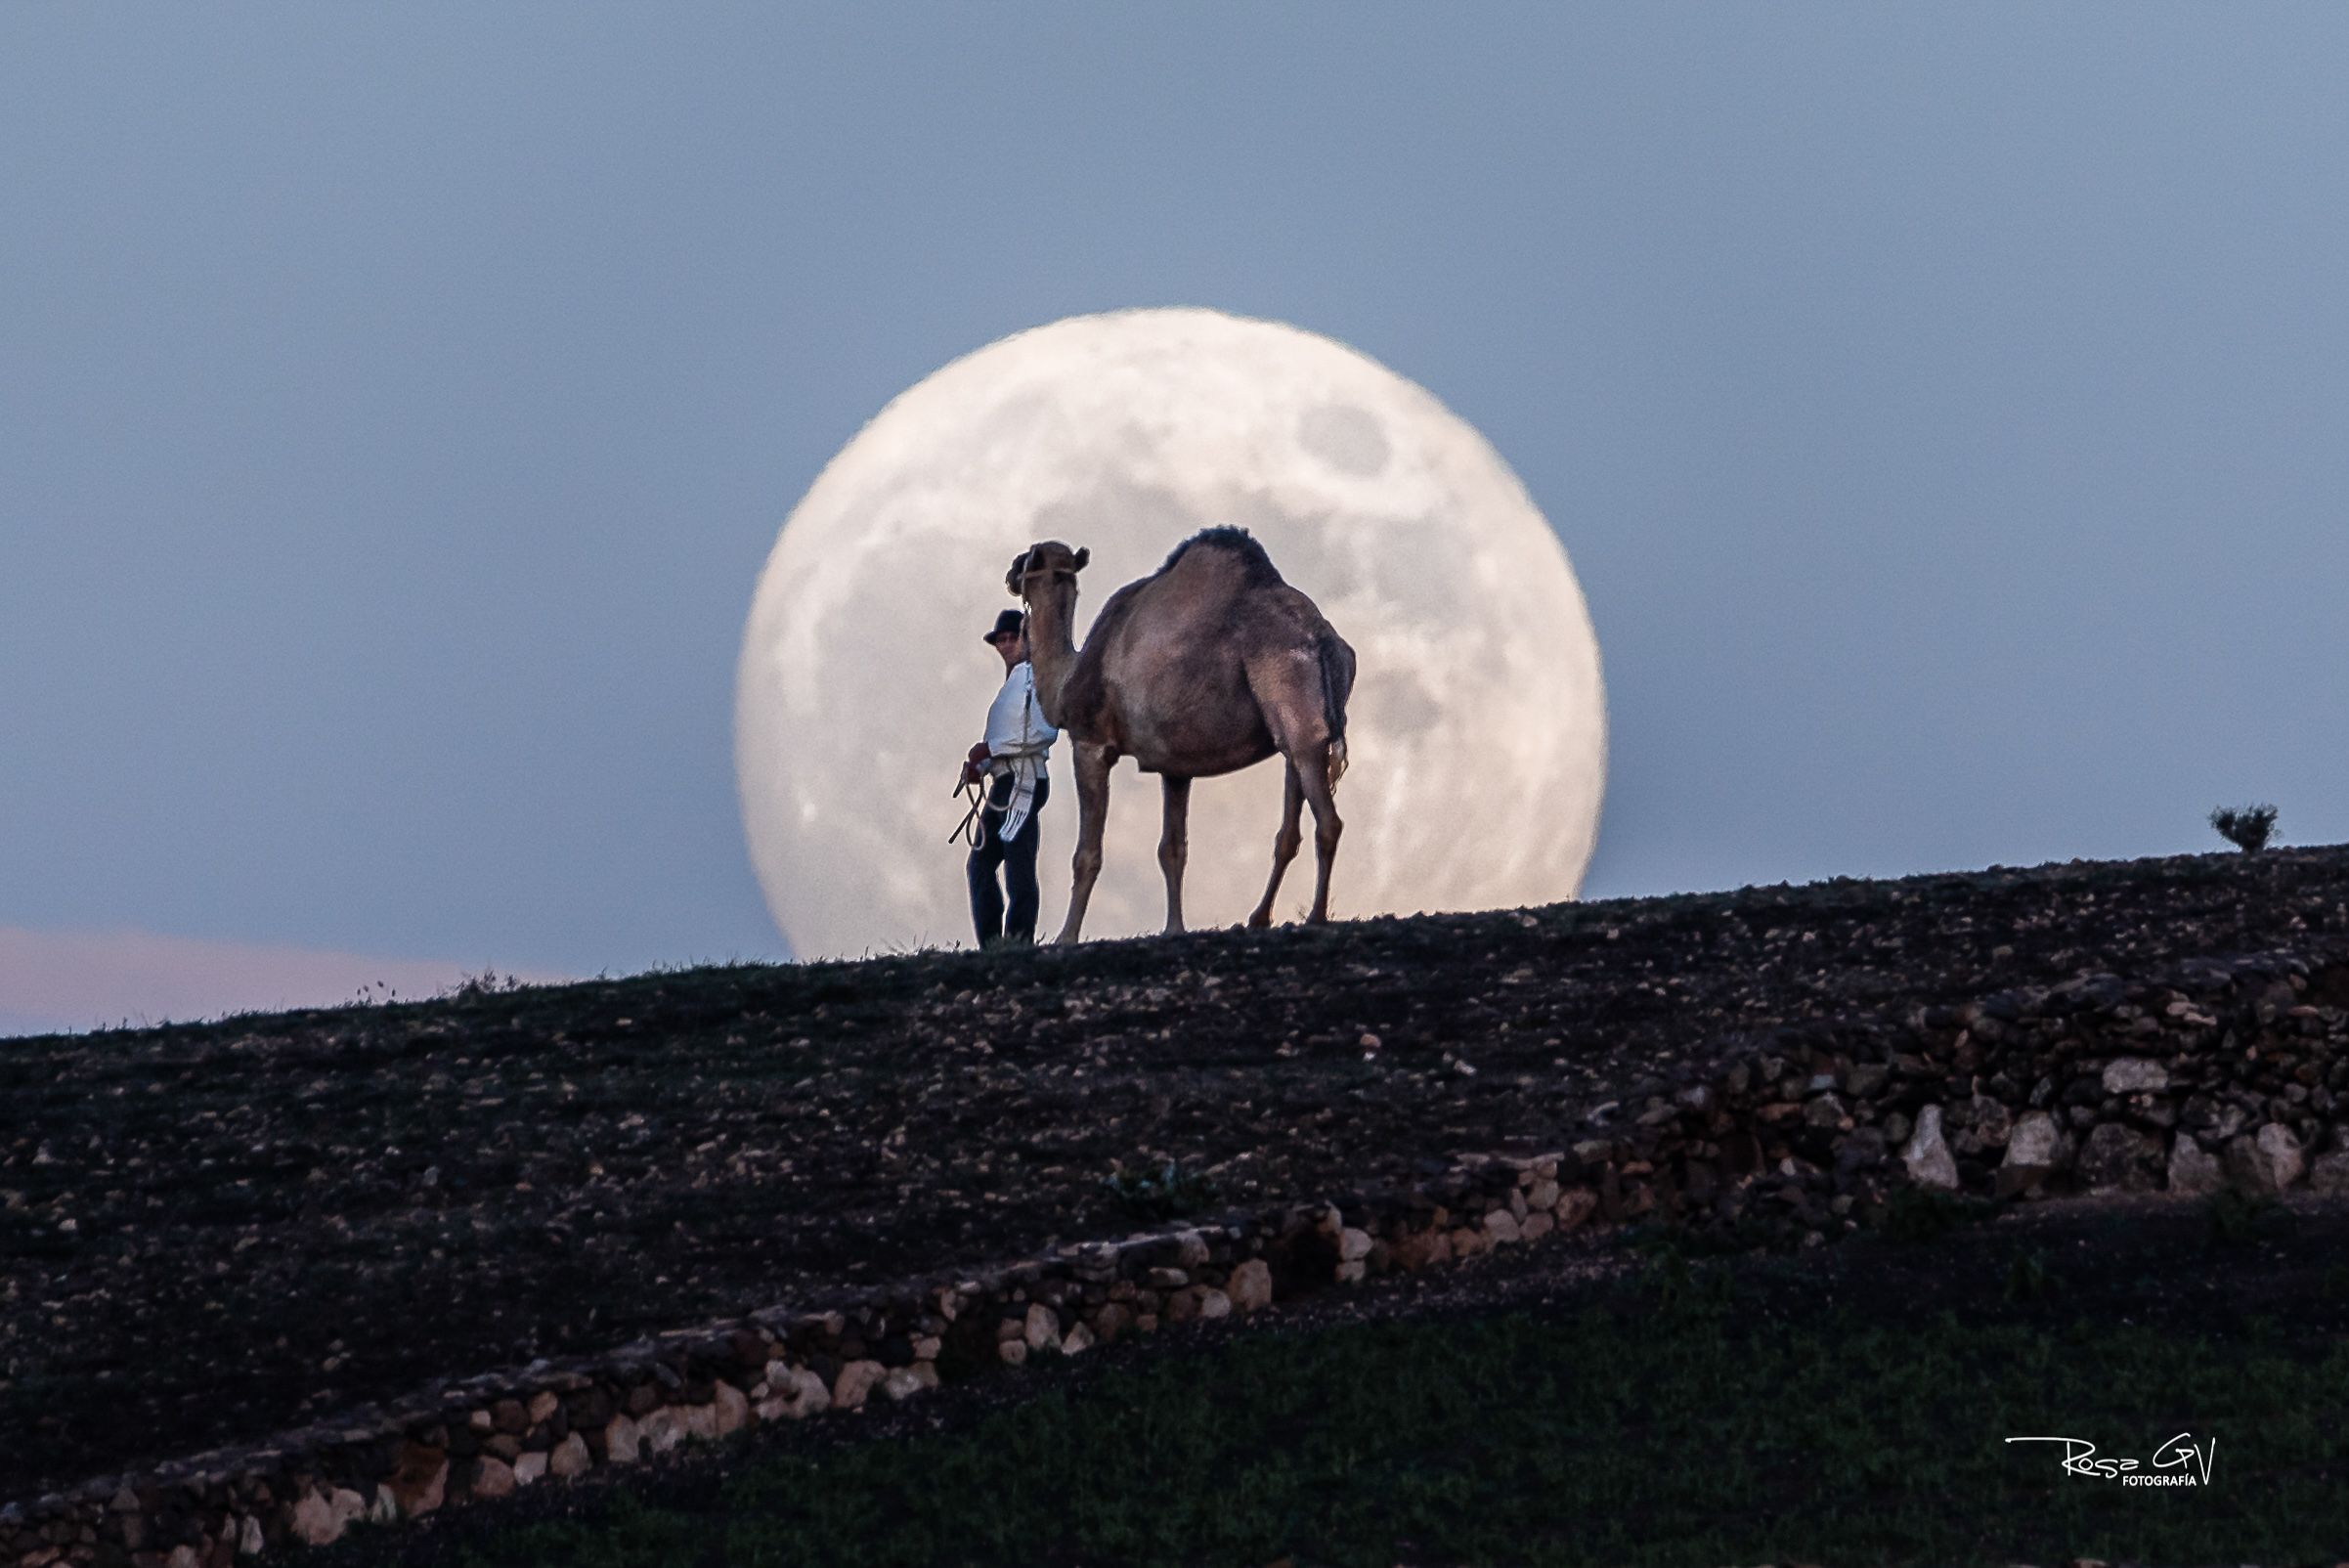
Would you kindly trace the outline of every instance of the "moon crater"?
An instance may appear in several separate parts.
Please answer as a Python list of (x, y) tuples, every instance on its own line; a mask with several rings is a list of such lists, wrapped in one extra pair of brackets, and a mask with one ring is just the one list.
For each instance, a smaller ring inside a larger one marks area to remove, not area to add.
[(1322, 405), (1306, 411), (1299, 422), (1299, 443), (1310, 453), (1343, 472), (1360, 477), (1372, 477), (1386, 466), (1391, 449), (1376, 419), (1361, 408), (1342, 405)]

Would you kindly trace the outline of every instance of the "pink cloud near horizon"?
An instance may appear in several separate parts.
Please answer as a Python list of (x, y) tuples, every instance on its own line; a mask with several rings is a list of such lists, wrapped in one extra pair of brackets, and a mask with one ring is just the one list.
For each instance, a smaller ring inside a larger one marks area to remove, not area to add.
[[(0, 925), (0, 1035), (209, 1020), (231, 1013), (346, 1005), (359, 1000), (423, 1000), (447, 991), (484, 969), (451, 961), (378, 958), (358, 954), (168, 936), (137, 930), (46, 932)], [(572, 977), (523, 972), (517, 977), (530, 982), (559, 982)]]

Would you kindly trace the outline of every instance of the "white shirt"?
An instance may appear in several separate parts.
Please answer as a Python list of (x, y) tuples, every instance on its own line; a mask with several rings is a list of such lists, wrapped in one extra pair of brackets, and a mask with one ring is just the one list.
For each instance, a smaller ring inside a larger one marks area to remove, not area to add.
[(1035, 697), (1032, 667), (1024, 660), (1010, 671), (989, 711), (983, 737), (990, 763), (1012, 764), (1019, 759), (1032, 759), (1032, 777), (1045, 777), (1046, 754), (1060, 732), (1045, 719)]

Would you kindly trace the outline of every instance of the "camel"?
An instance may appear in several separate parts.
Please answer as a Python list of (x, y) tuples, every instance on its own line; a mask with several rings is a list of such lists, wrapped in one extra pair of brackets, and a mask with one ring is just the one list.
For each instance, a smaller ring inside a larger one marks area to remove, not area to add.
[(1279, 754), (1286, 761), (1284, 805), (1268, 884), (1247, 925), (1268, 927), (1279, 886), (1300, 844), (1300, 809), (1310, 802), (1315, 821), (1319, 875), (1308, 923), (1326, 923), (1331, 868), (1342, 827), (1332, 794), (1346, 763), (1345, 708), (1355, 675), (1356, 656), (1305, 593), (1285, 584), (1260, 544), (1240, 528), (1214, 527), (1177, 545), (1156, 573), (1120, 588), (1104, 604), (1080, 652), (1072, 640), (1077, 576), (1090, 554), (1054, 540), (1035, 544), (1013, 560), (1005, 585), (1026, 606), (1035, 688), (1045, 719), (1072, 739), (1080, 810), (1070, 901), (1058, 943), (1077, 941), (1100, 866), (1111, 766), (1124, 756), (1162, 778), (1163, 825), (1158, 856), (1166, 887), (1168, 935), (1184, 931), (1181, 896), (1191, 781), (1236, 771)]

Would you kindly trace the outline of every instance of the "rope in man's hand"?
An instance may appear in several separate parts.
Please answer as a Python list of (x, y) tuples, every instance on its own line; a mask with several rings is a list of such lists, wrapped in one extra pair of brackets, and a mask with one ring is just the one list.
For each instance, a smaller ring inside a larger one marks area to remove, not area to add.
[(966, 775), (953, 790), (955, 797), (970, 800), (970, 806), (959, 824), (949, 835), (947, 843), (965, 842), (974, 849), (980, 848), (984, 839), (983, 814), (988, 807), (988, 782), (983, 774), (976, 778)]

